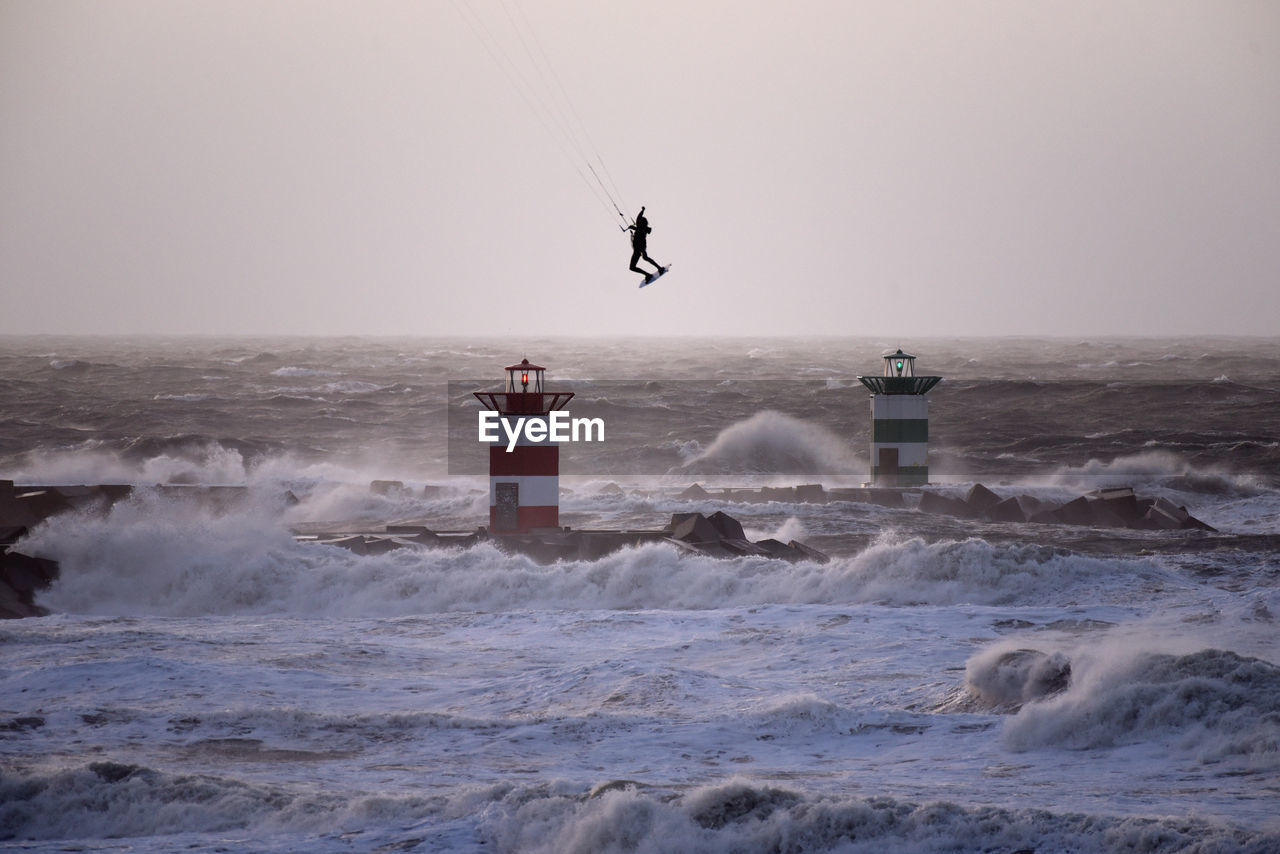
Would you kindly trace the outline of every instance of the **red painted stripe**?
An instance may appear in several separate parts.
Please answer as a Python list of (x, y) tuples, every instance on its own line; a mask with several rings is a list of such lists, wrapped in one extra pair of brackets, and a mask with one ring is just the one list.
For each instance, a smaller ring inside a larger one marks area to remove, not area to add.
[(558, 527), (558, 506), (520, 506), (517, 511), (517, 520), (518, 528), (514, 531), (503, 531), (498, 528), (497, 519), (497, 510), (494, 506), (490, 508), (490, 531), (494, 533), (506, 533), (527, 532), (530, 528), (541, 527)]
[(490, 449), (490, 477), (543, 476), (558, 476), (558, 446), (518, 446), (508, 454), (504, 446), (493, 445)]
[(518, 510), (521, 527), (525, 529), (536, 527), (558, 527), (558, 506), (520, 506)]

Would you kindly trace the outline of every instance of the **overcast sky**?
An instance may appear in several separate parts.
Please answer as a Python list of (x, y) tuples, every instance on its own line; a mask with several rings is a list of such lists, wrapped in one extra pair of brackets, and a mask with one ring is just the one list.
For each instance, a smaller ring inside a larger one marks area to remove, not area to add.
[[(751, 0), (446, 0), (350, 2), (239, 0), (0, 0), (0, 333), (604, 334), (1135, 335), (1217, 333), (1280, 334), (1280, 2), (1073, 0), (1066, 2), (755, 2)], [(651, 255), (674, 270), (648, 289), (627, 269), (630, 247), (608, 202), (595, 195), (584, 164), (598, 156), (628, 214), (648, 205)], [(564, 90), (588, 141), (587, 158), (550, 132), (555, 116), (526, 97), (500, 64), (505, 56), (545, 92)], [(529, 61), (546, 51), (552, 74)]]

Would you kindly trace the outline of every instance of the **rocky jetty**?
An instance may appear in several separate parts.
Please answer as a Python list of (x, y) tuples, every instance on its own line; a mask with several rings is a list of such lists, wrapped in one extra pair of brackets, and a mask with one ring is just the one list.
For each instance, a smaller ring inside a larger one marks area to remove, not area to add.
[(930, 490), (923, 490), (918, 508), (921, 512), (992, 522), (1060, 524), (1143, 530), (1198, 530), (1214, 532), (1214, 528), (1191, 515), (1185, 507), (1176, 505), (1162, 497), (1150, 498), (1138, 497), (1131, 487), (1099, 489), (1064, 503), (1047, 502), (1028, 495), (1008, 495), (1003, 497), (978, 482), (961, 498)]
[(37, 591), (47, 588), (58, 576), (58, 566), (55, 561), (31, 556), (13, 551), (12, 546), (28, 532), (25, 526), (8, 526), (0, 529), (0, 619), (47, 615), (47, 610), (35, 604), (34, 596)]
[(677, 513), (672, 515), (671, 521), (664, 531), (665, 539), (686, 550), (717, 557), (733, 557), (749, 555), (777, 558), (790, 561), (811, 560), (826, 562), (829, 558), (821, 552), (795, 540), (784, 543), (776, 539), (768, 538), (754, 542), (747, 539), (742, 524), (721, 510), (707, 516), (701, 513)]
[(561, 560), (594, 560), (624, 548), (657, 542), (666, 542), (685, 552), (723, 558), (751, 555), (794, 561), (807, 560), (828, 561), (827, 555), (794, 539), (786, 543), (771, 538), (751, 542), (739, 521), (721, 511), (708, 515), (696, 512), (673, 514), (669, 523), (661, 530), (592, 530), (567, 527), (538, 529), (518, 534), (493, 534), (483, 527), (467, 532), (434, 531), (423, 525), (389, 525), (376, 530), (330, 532), (300, 529), (296, 537), (301, 541), (341, 547), (363, 555), (378, 554), (402, 548), (467, 548), (486, 541), (508, 554), (522, 554), (544, 565)]
[(34, 603), (35, 593), (48, 587), (58, 575), (57, 562), (16, 552), (14, 546), (28, 533), (30, 528), (52, 515), (71, 509), (90, 492), (86, 487), (17, 487), (12, 480), (0, 480), (0, 618), (16, 618), (46, 615), (48, 611)]
[[(11, 480), (0, 480), (0, 619), (46, 615), (47, 610), (34, 603), (34, 595), (47, 587), (58, 577), (59, 569), (56, 561), (24, 554), (14, 549), (33, 527), (51, 517), (74, 510), (91, 510), (104, 512), (114, 504), (132, 495), (136, 488), (127, 484), (69, 485), (17, 485)], [(165, 484), (147, 488), (173, 498), (189, 498), (219, 509), (226, 509), (249, 495), (246, 487)], [(291, 495), (286, 495), (286, 500), (297, 500)]]
[(719, 500), (740, 503), (762, 503), (773, 502), (822, 504), (839, 501), (852, 501), (890, 507), (905, 507), (904, 491), (899, 489), (876, 487), (825, 488), (822, 484), (808, 484), (778, 487), (727, 487), (707, 489), (697, 482), (678, 493), (676, 497), (685, 500)]

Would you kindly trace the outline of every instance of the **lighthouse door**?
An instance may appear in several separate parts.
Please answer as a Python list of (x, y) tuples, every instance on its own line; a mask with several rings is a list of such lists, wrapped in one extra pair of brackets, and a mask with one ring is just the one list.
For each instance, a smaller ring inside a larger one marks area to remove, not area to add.
[(879, 452), (879, 467), (877, 481), (885, 486), (897, 486), (899, 471), (899, 448), (881, 448)]
[(508, 531), (518, 530), (519, 483), (504, 482), (495, 484), (495, 514), (494, 525), (497, 530)]

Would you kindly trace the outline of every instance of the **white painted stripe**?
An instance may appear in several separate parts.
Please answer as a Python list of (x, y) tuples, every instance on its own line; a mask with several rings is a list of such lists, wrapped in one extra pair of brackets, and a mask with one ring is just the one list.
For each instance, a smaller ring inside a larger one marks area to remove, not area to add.
[(873, 395), (871, 401), (872, 415), (873, 419), (928, 419), (928, 398), (922, 395)]
[(558, 476), (537, 476), (509, 477), (490, 477), (490, 507), (496, 506), (496, 483), (515, 483), (519, 485), (518, 506), (559, 506)]

